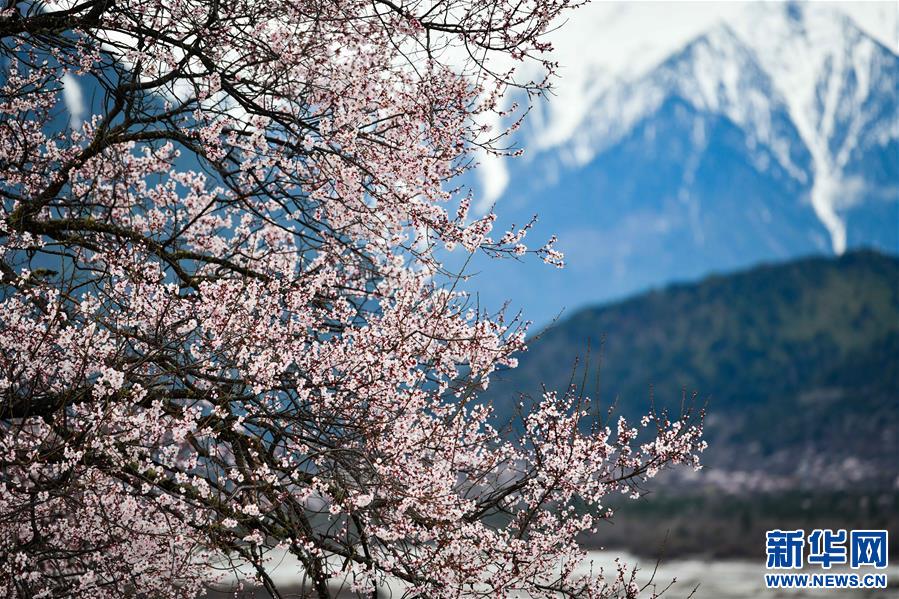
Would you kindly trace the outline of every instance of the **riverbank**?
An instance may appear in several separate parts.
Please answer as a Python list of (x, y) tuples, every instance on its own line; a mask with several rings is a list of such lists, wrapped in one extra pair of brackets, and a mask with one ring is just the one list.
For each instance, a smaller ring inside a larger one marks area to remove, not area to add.
[[(757, 559), (765, 555), (765, 531), (776, 529), (874, 529), (899, 530), (899, 491), (798, 491), (736, 495), (713, 489), (654, 493), (637, 500), (618, 500), (612, 505), (616, 513), (612, 519), (601, 524), (597, 534), (581, 538), (583, 546), (596, 550), (609, 549), (623, 550), (647, 558)], [(899, 555), (899, 534), (892, 534), (891, 539), (891, 555)]]

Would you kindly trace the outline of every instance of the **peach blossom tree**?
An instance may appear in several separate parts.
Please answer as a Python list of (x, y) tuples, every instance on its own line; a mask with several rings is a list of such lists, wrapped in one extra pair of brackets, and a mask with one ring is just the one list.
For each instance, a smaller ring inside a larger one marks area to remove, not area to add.
[[(447, 252), (482, 252), (496, 258), (529, 255), (561, 266), (551, 242), (528, 248), (525, 238), (531, 226), (493, 232), (494, 213), (469, 215), (472, 196), (458, 178), (487, 153), (505, 153), (504, 138), (519, 123), (505, 113), (505, 97), (529, 102), (549, 88), (555, 70), (544, 37), (572, 5), (568, 0), (66, 0), (53, 3), (6, 0), (0, 9), (3, 73), (0, 79), (0, 594), (12, 597), (195, 597), (229, 567), (248, 566), (259, 584), (278, 597), (280, 591), (265, 569), (268, 557), (288, 551), (299, 563), (310, 594), (332, 596), (338, 586), (371, 597), (387, 586), (406, 597), (633, 596), (640, 590), (627, 570), (590, 572), (575, 537), (595, 528), (604, 516), (603, 498), (654, 475), (665, 464), (697, 461), (702, 424), (688, 414), (590, 426), (592, 414), (587, 398), (548, 393), (523, 414), (518, 433), (495, 426), (491, 408), (477, 400), (497, 367), (512, 367), (524, 346), (526, 323), (474, 308), (443, 263)], [(85, 118), (70, 106), (73, 91), (82, 90)], [(512, 125), (499, 133), (483, 124), (499, 119)]]

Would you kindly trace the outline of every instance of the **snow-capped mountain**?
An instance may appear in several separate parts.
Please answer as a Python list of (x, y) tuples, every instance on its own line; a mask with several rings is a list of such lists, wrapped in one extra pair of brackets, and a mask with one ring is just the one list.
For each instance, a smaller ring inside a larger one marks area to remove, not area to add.
[[(619, 139), (638, 122), (655, 112), (668, 97), (679, 96), (698, 111), (723, 115), (744, 131), (751, 150), (760, 147), (774, 156), (782, 168), (800, 184), (809, 184), (809, 201), (830, 236), (834, 252), (841, 253), (847, 247), (847, 215), (865, 195), (899, 195), (895, 178), (883, 177), (889, 173), (864, 168), (869, 161), (883, 155), (896, 157), (899, 123), (897, 116), (897, 56), (861, 31), (847, 16), (826, 5), (754, 5), (731, 24), (719, 24), (643, 77), (610, 90), (597, 102), (589, 117), (590, 125), (574, 137), (575, 156), (593, 156)], [(867, 240), (861, 230), (856, 241), (880, 241), (880, 236)], [(753, 154), (753, 158), (764, 160), (762, 152)]]
[(749, 5), (710, 25), (650, 67), (611, 74), (598, 68), (600, 76), (584, 82), (580, 96), (589, 100), (569, 135), (554, 138), (538, 131), (553, 122), (539, 117), (526, 148), (536, 148), (526, 161), (510, 165), (510, 184), (502, 195), (500, 213), (518, 219), (539, 211), (545, 229), (558, 233), (569, 256), (569, 275), (559, 275), (559, 304), (570, 307), (678, 279), (811, 253), (842, 253), (847, 247), (870, 246), (899, 253), (899, 59), (895, 52), (868, 34), (836, 5), (760, 3)]

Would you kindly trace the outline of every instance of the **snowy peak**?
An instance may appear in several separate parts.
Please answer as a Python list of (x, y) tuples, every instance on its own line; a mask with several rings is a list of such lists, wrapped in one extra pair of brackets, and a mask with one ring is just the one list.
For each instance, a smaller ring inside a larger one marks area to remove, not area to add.
[[(660, 65), (649, 77), (679, 91), (686, 98), (691, 100), (698, 108), (712, 112), (740, 111), (749, 106), (767, 107), (772, 89), (769, 77), (758, 65), (754, 54), (727, 24), (720, 24), (705, 34), (697, 38)], [(760, 93), (769, 95), (760, 97)]]
[[(563, 159), (578, 165), (586, 164), (597, 154), (618, 141), (638, 123), (658, 110), (667, 98), (676, 97), (694, 106), (699, 112), (723, 115), (745, 130), (750, 144), (764, 147), (774, 155), (786, 171), (797, 180), (804, 181), (808, 176), (801, 164), (807, 156), (790, 141), (797, 134), (788, 117), (788, 106), (768, 74), (761, 66), (754, 51), (725, 23), (715, 26), (641, 76), (612, 87), (599, 96), (588, 114), (584, 124), (563, 153)], [(702, 134), (698, 131), (694, 141), (702, 145)]]
[[(782, 169), (807, 191), (805, 196), (796, 200), (809, 203), (829, 235), (833, 252), (841, 253), (847, 248), (847, 212), (871, 195), (889, 199), (899, 192), (894, 169), (870, 166), (874, 154), (879, 165), (899, 140), (899, 108), (895, 94), (899, 84), (899, 57), (858, 28), (853, 21), (838, 9), (824, 4), (781, 4), (757, 3), (712, 26), (646, 72), (609, 81), (608, 89), (591, 89), (592, 106), (570, 140), (559, 147), (559, 158), (570, 167), (582, 167), (658, 111), (666, 100), (675, 97), (692, 105), (698, 112), (724, 116), (744, 131), (750, 151), (773, 157)], [(701, 130), (693, 142), (703, 145)]]
[(648, 75), (645, 79), (670, 91), (693, 105), (698, 111), (723, 115), (744, 130), (749, 144), (768, 148), (788, 174), (803, 183), (808, 176), (805, 170), (806, 154), (791, 142), (797, 133), (790, 119), (787, 101), (766, 70), (760, 65), (756, 54), (730, 26), (722, 23), (694, 40)]

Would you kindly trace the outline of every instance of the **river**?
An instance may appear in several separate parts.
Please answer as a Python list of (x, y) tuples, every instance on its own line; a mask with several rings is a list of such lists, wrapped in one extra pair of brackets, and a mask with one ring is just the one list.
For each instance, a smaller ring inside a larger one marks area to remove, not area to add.
[[(759, 599), (820, 597), (834, 599), (846, 597), (851, 598), (874, 597), (881, 599), (899, 599), (899, 567), (893, 565), (884, 570), (861, 569), (854, 572), (887, 574), (888, 589), (859, 590), (829, 589), (811, 590), (789, 589), (766, 589), (764, 576), (767, 572), (763, 557), (756, 562), (743, 559), (721, 560), (687, 559), (671, 559), (662, 562), (655, 575), (655, 583), (660, 589), (676, 577), (677, 581), (664, 596), (672, 598), (685, 598), (699, 584), (693, 599)], [(640, 559), (622, 552), (603, 552), (591, 552), (591, 558), (598, 565), (609, 567), (617, 555), (626, 563), (639, 565), (638, 581), (647, 581), (656, 563), (652, 560)], [(852, 573), (850, 569), (833, 567), (829, 573)], [(807, 568), (801, 572), (820, 573), (826, 572), (818, 568)]]
[[(655, 571), (653, 581), (657, 591), (676, 581), (665, 593), (664, 597), (674, 599), (685, 599), (696, 589), (693, 599), (798, 599), (812, 597), (831, 599), (873, 597), (879, 599), (899, 599), (899, 566), (893, 565), (883, 570), (863, 569), (855, 572), (864, 574), (871, 573), (886, 574), (888, 581), (887, 589), (821, 589), (817, 590), (795, 589), (767, 589), (765, 585), (765, 565), (762, 557), (757, 561), (742, 559), (723, 560), (689, 559), (680, 558), (663, 561)], [(641, 584), (648, 582), (653, 575), (656, 564), (654, 560), (639, 558), (625, 552), (609, 551), (591, 551), (589, 557), (595, 570), (602, 566), (608, 572), (615, 572), (614, 559), (619, 556), (626, 564), (638, 566), (637, 582)], [(301, 567), (289, 554), (272, 561), (267, 570), (277, 584), (284, 587), (295, 587), (299, 583)], [(850, 569), (833, 567), (828, 573), (853, 573)], [(824, 573), (820, 568), (808, 568), (802, 572), (813, 573)], [(652, 588), (645, 591), (645, 597), (652, 597)], [(226, 596), (213, 593), (210, 597)], [(396, 598), (402, 593), (393, 593)]]

